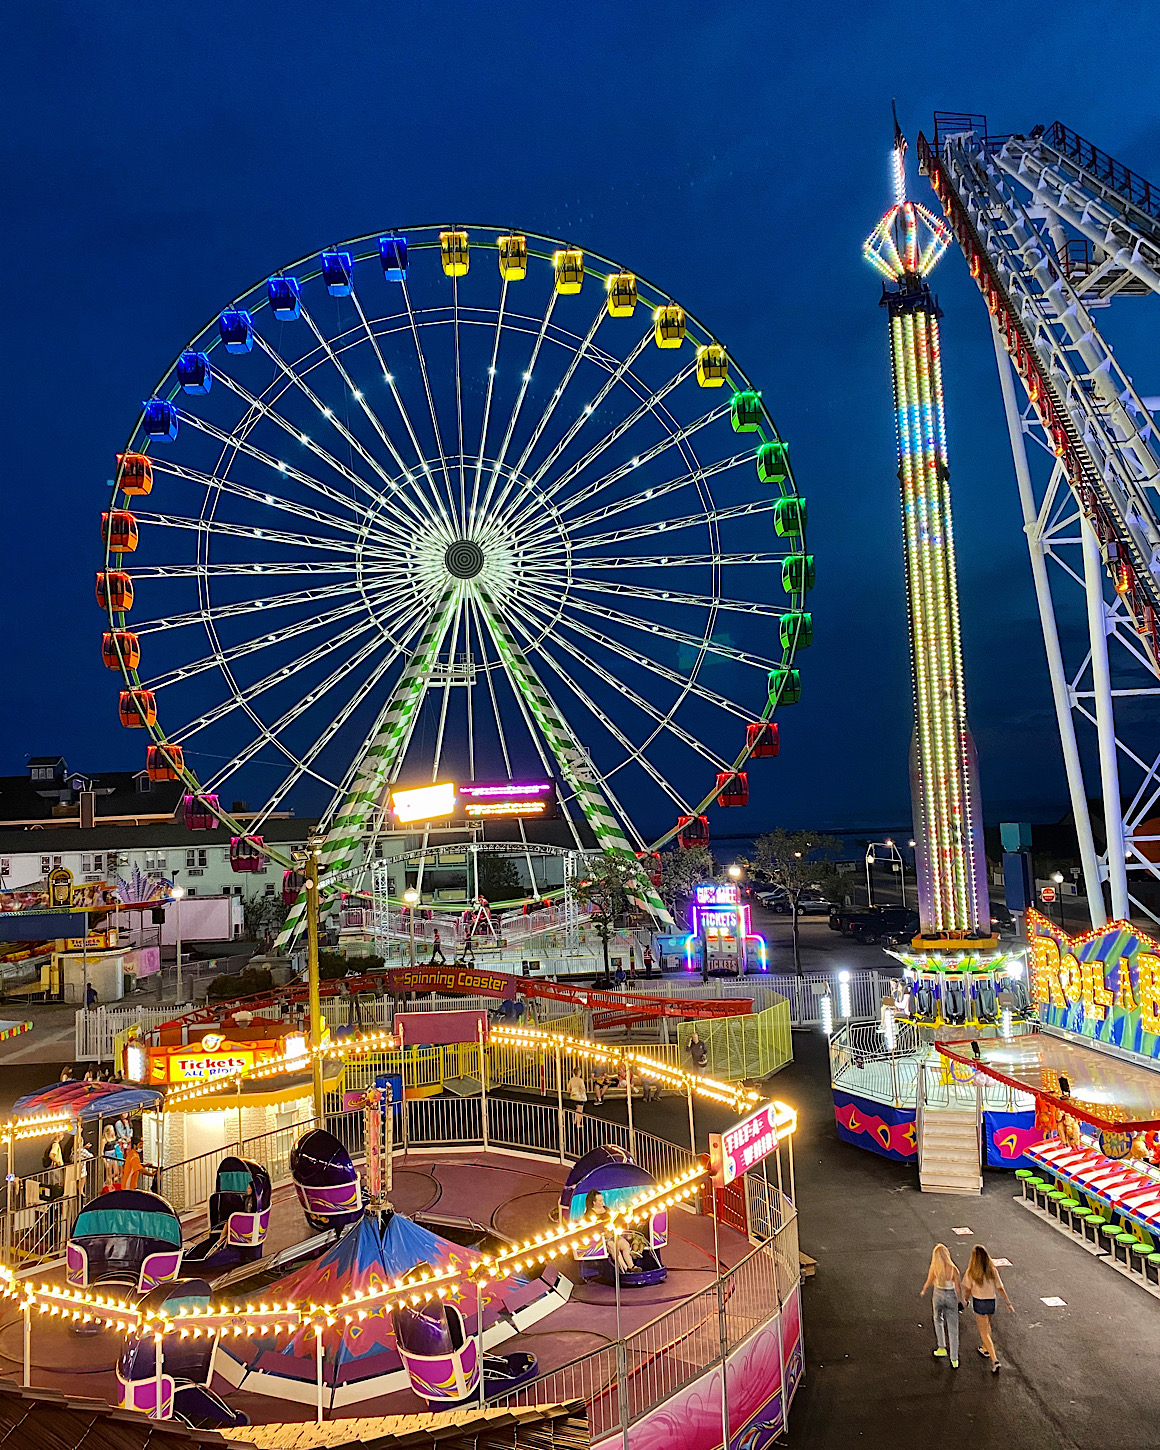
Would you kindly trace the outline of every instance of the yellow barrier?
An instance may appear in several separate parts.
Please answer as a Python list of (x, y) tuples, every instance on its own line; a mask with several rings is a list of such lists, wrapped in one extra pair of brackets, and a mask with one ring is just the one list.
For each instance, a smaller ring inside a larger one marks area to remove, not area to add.
[(734, 1082), (762, 1079), (777, 1071), (793, 1059), (788, 999), (782, 999), (760, 1013), (705, 1021), (681, 1023), (677, 1029), (680, 1063), (689, 1062), (687, 1049), (694, 1030), (708, 1049), (707, 1070), (715, 1077)]

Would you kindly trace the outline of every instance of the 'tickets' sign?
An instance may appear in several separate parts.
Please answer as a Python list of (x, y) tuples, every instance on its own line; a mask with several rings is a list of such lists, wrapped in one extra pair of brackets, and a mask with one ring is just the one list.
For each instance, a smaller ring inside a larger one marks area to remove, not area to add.
[(191, 1047), (185, 1051), (171, 1055), (168, 1060), (170, 1083), (201, 1082), (211, 1080), (253, 1067), (255, 1059), (254, 1051), (242, 1049), (211, 1052), (198, 1051), (196, 1047)]
[(769, 1103), (721, 1134), (710, 1134), (710, 1154), (714, 1177), (719, 1185), (726, 1185), (775, 1151), (778, 1140), (778, 1111), (776, 1103)]

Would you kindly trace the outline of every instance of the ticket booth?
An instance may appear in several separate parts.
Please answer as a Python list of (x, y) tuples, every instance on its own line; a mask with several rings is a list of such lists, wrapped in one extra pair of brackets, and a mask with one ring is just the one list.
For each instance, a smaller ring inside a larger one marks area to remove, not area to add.
[(701, 960), (707, 973), (742, 975), (747, 971), (747, 939), (750, 934), (749, 907), (740, 900), (740, 889), (736, 883), (711, 883), (695, 886), (692, 910), (692, 933), (699, 943)]

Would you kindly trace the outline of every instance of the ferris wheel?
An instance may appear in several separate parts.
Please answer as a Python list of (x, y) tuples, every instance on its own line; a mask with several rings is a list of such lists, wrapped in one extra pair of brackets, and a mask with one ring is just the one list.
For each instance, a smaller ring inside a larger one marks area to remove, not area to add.
[[(560, 808), (579, 848), (583, 821), (604, 849), (651, 853), (672, 838), (707, 839), (706, 808), (748, 799), (747, 759), (778, 752), (774, 709), (801, 697), (795, 652), (810, 642), (813, 560), (806, 550), (806, 508), (767, 405), (714, 335), (661, 289), (616, 263), (551, 238), (494, 228), (421, 226), (343, 243), (290, 264), (234, 300), (193, 339), (157, 384), (117, 461), (96, 594), (107, 615), (104, 661), (123, 674), (122, 723), (147, 729), (152, 778), (184, 780), (188, 821), (231, 828), (235, 853), (280, 855), (262, 841), (263, 822), (295, 803), (321, 815), (323, 884), (367, 859), (392, 786), (541, 774), (558, 780)], [(664, 909), (651, 885), (642, 903), (663, 919)], [(259, 805), (225, 808), (242, 791)], [(301, 924), (302, 902), (291, 912), (287, 936)]]

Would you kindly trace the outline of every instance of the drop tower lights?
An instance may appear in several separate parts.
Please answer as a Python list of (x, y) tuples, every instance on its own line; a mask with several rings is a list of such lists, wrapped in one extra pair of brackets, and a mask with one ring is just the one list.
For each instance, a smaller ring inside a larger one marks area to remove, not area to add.
[(991, 937), (976, 751), (967, 722), (940, 359), (938, 303), (926, 279), (951, 240), (943, 220), (906, 197), (904, 159), (907, 146), (896, 121), (892, 168), (895, 202), (864, 244), (864, 255), (884, 278), (881, 302), (889, 316), (915, 709), (915, 729), (911, 753), (911, 782), (921, 935), (945, 949)]

